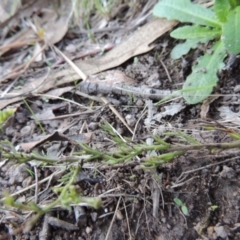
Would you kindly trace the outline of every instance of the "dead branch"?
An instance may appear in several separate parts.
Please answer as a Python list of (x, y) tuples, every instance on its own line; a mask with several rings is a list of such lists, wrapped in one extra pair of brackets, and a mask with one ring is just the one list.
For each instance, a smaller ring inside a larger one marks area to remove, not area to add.
[[(79, 85), (78, 91), (79, 90), (85, 93), (94, 95), (101, 94), (105, 94), (103, 95), (110, 94), (117, 94), (123, 96), (134, 96), (143, 98), (147, 98), (155, 100), (159, 100), (173, 94), (172, 90), (159, 90), (151, 88), (148, 88), (144, 86), (137, 87), (124, 84), (116, 84), (112, 85), (108, 84), (103, 84), (93, 83), (89, 81), (82, 81)], [(179, 93), (174, 94), (174, 96), (179, 95)]]

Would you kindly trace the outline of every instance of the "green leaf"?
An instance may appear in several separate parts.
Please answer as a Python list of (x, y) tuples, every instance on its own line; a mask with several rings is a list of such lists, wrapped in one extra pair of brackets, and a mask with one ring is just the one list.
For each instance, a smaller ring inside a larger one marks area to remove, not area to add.
[[(202, 72), (197, 72), (199, 73), (193, 73), (189, 75), (183, 87), (183, 96), (187, 103), (191, 104), (195, 104), (200, 102), (207, 98), (211, 93), (213, 88), (216, 84), (218, 80), (216, 74), (208, 74), (208, 76)], [(210, 82), (213, 84), (208, 84)]]
[(226, 56), (226, 51), (221, 41), (217, 41), (207, 53), (201, 57), (198, 58), (198, 64), (194, 66), (193, 65), (192, 71), (193, 69), (193, 73), (200, 72), (206, 73), (210, 72), (217, 73), (217, 71), (221, 70), (225, 65), (223, 61)]
[(181, 209), (184, 215), (188, 215), (188, 210), (186, 206), (185, 205), (184, 203), (181, 207)]
[(226, 51), (221, 41), (218, 41), (212, 48), (213, 54), (207, 53), (198, 59), (198, 64), (192, 68), (192, 74), (188, 76), (186, 81), (183, 86), (183, 96), (186, 101), (190, 104), (194, 104), (198, 103), (202, 101), (210, 95), (212, 91), (212, 89), (216, 84), (218, 82), (217, 71), (224, 67), (224, 63), (223, 61), (226, 56)]
[(196, 49), (199, 43), (203, 43), (207, 42), (212, 39), (210, 38), (203, 38), (201, 39), (187, 39), (185, 42), (177, 44), (172, 50), (171, 53), (171, 58), (174, 59), (178, 59), (182, 57), (183, 55), (187, 54), (190, 50), (191, 49)]
[(194, 26), (188, 26), (180, 27), (175, 30), (171, 32), (170, 36), (177, 39), (194, 39), (205, 38), (209, 38), (213, 39), (221, 36), (221, 30), (222, 29), (218, 28), (211, 29), (207, 27), (203, 27), (196, 25), (192, 25)]
[(7, 109), (0, 111), (0, 125), (1, 125), (9, 118), (13, 115), (16, 110), (15, 108), (10, 108), (8, 109)]
[(226, 49), (232, 54), (236, 54), (240, 53), (240, 6), (239, 6), (235, 9), (230, 11), (227, 22), (223, 24), (222, 29), (222, 39), (224, 43)]
[(221, 25), (217, 19), (215, 13), (211, 10), (204, 7), (203, 6), (191, 3), (190, 0), (162, 0), (154, 6), (153, 11), (154, 16), (168, 18), (166, 19), (173, 20), (177, 20), (181, 22), (188, 22), (200, 25), (203, 25), (215, 27), (221, 27)]
[(219, 207), (217, 205), (214, 205), (210, 206), (211, 210), (213, 210), (213, 211), (217, 209)]
[(214, 11), (217, 17), (221, 22), (225, 22), (227, 21), (227, 17), (231, 6), (230, 5), (228, 0), (215, 0), (214, 7)]
[(199, 41), (198, 39), (189, 39), (182, 43), (177, 44), (172, 50), (170, 55), (172, 59), (178, 59), (182, 57), (182, 56), (187, 54), (191, 49), (193, 49), (197, 48)]
[(175, 203), (179, 206), (182, 206), (183, 205), (182, 201), (178, 198), (175, 198), (173, 199)]
[(240, 0), (228, 0), (232, 8), (235, 8), (240, 5)]

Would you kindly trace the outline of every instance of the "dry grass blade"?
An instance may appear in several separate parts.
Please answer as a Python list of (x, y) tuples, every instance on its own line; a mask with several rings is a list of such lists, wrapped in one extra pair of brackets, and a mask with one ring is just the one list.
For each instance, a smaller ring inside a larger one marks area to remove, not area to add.
[(127, 128), (133, 135), (134, 133), (131, 128), (130, 128), (126, 122), (116, 109), (113, 105), (109, 103), (107, 99), (105, 97), (101, 97), (101, 98), (106, 105), (107, 103), (109, 107), (112, 111), (121, 121)]
[(78, 75), (81, 79), (86, 80), (87, 78), (87, 77), (79, 68), (75, 63), (72, 62), (74, 61), (72, 61), (63, 53), (56, 47), (54, 46), (52, 46), (57, 53), (62, 56), (65, 60), (72, 68)]
[(106, 235), (105, 240), (108, 240), (109, 238), (113, 223), (116, 217), (116, 216), (118, 210), (121, 199), (121, 196), (118, 200), (114, 214), (114, 215), (111, 222)]

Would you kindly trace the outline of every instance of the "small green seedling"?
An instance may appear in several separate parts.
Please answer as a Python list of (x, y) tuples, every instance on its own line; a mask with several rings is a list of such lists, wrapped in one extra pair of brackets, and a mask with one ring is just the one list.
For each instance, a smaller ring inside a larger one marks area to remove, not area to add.
[(177, 59), (188, 53), (192, 49), (196, 48), (201, 43), (207, 43), (212, 40), (214, 43), (210, 49), (208, 49), (204, 55), (198, 58), (198, 63), (192, 67), (192, 73), (187, 78), (183, 86), (182, 93), (185, 100), (190, 104), (195, 104), (201, 102), (211, 94), (213, 87), (217, 85), (218, 79), (217, 72), (225, 67), (224, 60), (227, 56), (227, 52), (233, 55), (237, 55), (240, 51), (240, 0), (215, 0), (213, 8), (206, 8), (201, 5), (195, 4), (188, 0), (162, 0), (153, 8), (153, 14), (158, 17), (162, 17), (171, 20), (177, 20), (184, 23), (193, 23), (190, 25), (180, 27), (170, 33), (171, 37), (178, 39), (182, 39), (186, 41), (175, 46), (171, 52), (171, 56), (173, 59)]
[(174, 198), (174, 200), (175, 204), (179, 206), (180, 207), (183, 214), (187, 216), (188, 216), (188, 210), (185, 204), (178, 198)]
[(12, 108), (8, 108), (10, 109), (7, 109), (0, 111), (0, 126), (1, 126), (12, 116), (13, 116), (14, 113), (16, 109)]
[(209, 207), (211, 208), (210, 209), (213, 211), (214, 211), (219, 208), (218, 207), (217, 205), (213, 205)]
[(16, 110), (16, 108), (11, 108), (7, 109), (0, 111), (0, 135), (2, 131), (3, 132), (4, 129), (8, 122), (9, 121), (10, 121)]
[(35, 175), (34, 170), (33, 172), (30, 168), (26, 168), (26, 170), (33, 179)]

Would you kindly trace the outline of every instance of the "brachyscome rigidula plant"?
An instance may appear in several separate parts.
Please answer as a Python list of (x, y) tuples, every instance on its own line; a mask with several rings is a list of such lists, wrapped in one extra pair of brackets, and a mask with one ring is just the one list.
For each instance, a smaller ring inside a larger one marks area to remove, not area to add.
[(187, 78), (183, 86), (182, 93), (185, 100), (190, 104), (195, 104), (202, 101), (211, 94), (213, 87), (217, 85), (218, 79), (217, 72), (225, 67), (224, 60), (229, 52), (232, 55), (237, 55), (240, 51), (240, 0), (215, 0), (214, 6), (211, 8), (206, 8), (201, 5), (192, 3), (190, 0), (162, 0), (156, 4), (153, 10), (153, 14), (158, 17), (162, 17), (171, 20), (177, 20), (183, 23), (193, 23), (190, 25), (180, 27), (171, 32), (171, 37), (185, 40), (185, 42), (179, 44), (174, 47), (171, 53), (172, 59), (177, 59), (188, 53), (192, 49), (196, 48), (199, 44), (213, 41), (214, 43), (211, 48), (202, 56), (198, 58), (198, 63), (192, 67), (192, 73)]

